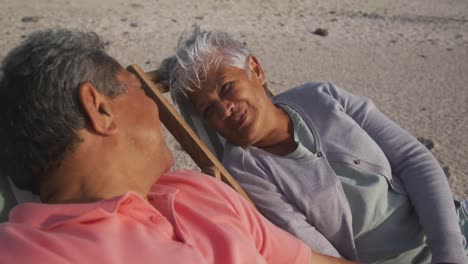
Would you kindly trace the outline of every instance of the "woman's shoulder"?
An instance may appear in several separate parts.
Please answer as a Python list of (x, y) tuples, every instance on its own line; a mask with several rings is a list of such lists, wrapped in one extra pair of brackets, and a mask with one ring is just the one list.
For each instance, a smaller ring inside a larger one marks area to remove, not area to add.
[(310, 82), (291, 88), (280, 93), (274, 97), (274, 101), (278, 103), (285, 103), (290, 102), (299, 103), (303, 102), (308, 104), (312, 101), (320, 102), (327, 98), (331, 100), (335, 99), (340, 89), (331, 82), (326, 82), (321, 81), (317, 82)]
[(251, 155), (250, 151), (241, 147), (242, 146), (235, 145), (229, 142), (226, 142), (222, 162), (226, 167), (230, 167), (243, 168), (244, 166), (244, 161), (245, 157), (250, 157)]
[(333, 86), (330, 82), (322, 81), (314, 81), (312, 82), (307, 82), (297, 86), (288, 89), (283, 92), (279, 93), (277, 96), (285, 95), (293, 93), (306, 93), (317, 92), (324, 89), (328, 88), (331, 84)]
[(261, 151), (256, 151), (255, 147), (243, 147), (231, 144), (232, 143), (227, 142), (225, 146), (224, 156), (222, 162), (225, 167), (232, 173), (232, 171), (245, 172), (253, 173), (254, 172), (264, 171), (269, 166), (267, 161), (265, 161), (265, 157), (261, 156), (265, 154)]

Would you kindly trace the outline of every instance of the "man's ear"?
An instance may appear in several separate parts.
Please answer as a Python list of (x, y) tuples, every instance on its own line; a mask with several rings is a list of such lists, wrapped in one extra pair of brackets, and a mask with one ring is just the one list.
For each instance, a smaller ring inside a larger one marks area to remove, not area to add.
[(255, 56), (251, 55), (250, 57), (249, 55), (248, 61), (250, 70), (258, 79), (261, 83), (263, 85), (265, 84), (266, 78), (262, 68), (258, 60)]
[(80, 85), (79, 90), (79, 97), (81, 105), (88, 118), (91, 128), (93, 128), (96, 133), (106, 136), (112, 135), (117, 132), (117, 126), (115, 122), (115, 116), (111, 108), (110, 102), (109, 98), (101, 94), (91, 83), (87, 81)]

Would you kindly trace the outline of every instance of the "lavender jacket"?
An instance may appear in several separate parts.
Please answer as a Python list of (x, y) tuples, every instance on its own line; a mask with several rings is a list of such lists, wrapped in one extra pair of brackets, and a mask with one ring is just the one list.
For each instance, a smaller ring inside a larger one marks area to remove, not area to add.
[(355, 261), (357, 257), (353, 237), (350, 208), (338, 178), (330, 166), (329, 161), (348, 163), (373, 173), (383, 175), (393, 190), (407, 196), (414, 207), (420, 223), (427, 237), (427, 242), (432, 254), (432, 262), (468, 263), (463, 243), (465, 239), (460, 230), (450, 189), (443, 171), (437, 161), (427, 149), (408, 133), (380, 112), (369, 98), (353, 95), (329, 83), (308, 83), (287, 91), (274, 97), (274, 103), (278, 105), (284, 104), (297, 111), (311, 129), (316, 141), (316, 154), (306, 162), (283, 158), (253, 147), (242, 148), (228, 143), (226, 147), (223, 162), (227, 168), (245, 189), (260, 211), (272, 222), (300, 238), (314, 249), (326, 254), (337, 256), (341, 255)]

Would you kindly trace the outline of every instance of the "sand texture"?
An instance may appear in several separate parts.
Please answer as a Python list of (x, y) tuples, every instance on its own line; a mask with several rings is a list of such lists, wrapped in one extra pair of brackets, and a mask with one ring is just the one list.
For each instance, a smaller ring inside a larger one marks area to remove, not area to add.
[[(356, 94), (364, 95), (373, 99), (382, 111), (416, 137), (422, 137), (446, 170), (454, 193), (468, 198), (468, 66), (468, 0), (409, 0), (382, 1), (348, 0), (338, 1), (260, 0), (256, 1), (226, 0), (183, 1), (179, 0), (125, 1), (120, 0), (80, 1), (37, 0), (27, 1), (0, 0), (0, 60), (29, 33), (38, 29), (62, 27), (97, 32), (105, 38), (109, 53), (125, 65), (136, 63), (148, 71), (156, 68), (161, 60), (172, 53), (181, 32), (191, 29), (192, 24), (199, 24), (204, 29), (218, 29), (227, 31), (245, 41), (259, 58), (267, 74), (271, 89), (278, 92), (309, 81), (318, 80), (330, 81)], [(176, 157), (176, 168), (195, 166), (169, 135), (168, 142)]]

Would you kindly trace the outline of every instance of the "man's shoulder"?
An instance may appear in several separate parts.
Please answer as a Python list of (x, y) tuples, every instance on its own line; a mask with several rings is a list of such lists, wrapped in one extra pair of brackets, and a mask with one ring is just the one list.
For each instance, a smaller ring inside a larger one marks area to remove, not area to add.
[(171, 188), (180, 192), (191, 195), (210, 195), (214, 197), (219, 197), (229, 195), (238, 195), (237, 193), (224, 183), (208, 175), (199, 172), (188, 170), (179, 170), (163, 174), (153, 186), (152, 189), (154, 190), (160, 188), (161, 186), (164, 188)]
[(173, 172), (167, 173), (161, 176), (157, 183), (153, 185), (151, 192), (160, 192), (165, 189), (175, 194), (178, 202), (188, 204), (192, 207), (196, 207), (203, 210), (211, 211), (214, 207), (218, 210), (226, 210), (223, 212), (229, 212), (237, 216), (241, 212), (248, 210), (249, 204), (244, 198), (231, 187), (215, 178), (199, 172), (184, 170), (179, 170)]
[(165, 173), (158, 179), (157, 184), (170, 185), (184, 185), (201, 184), (199, 183), (206, 184), (218, 184), (216, 180), (212, 177), (201, 172), (191, 170), (181, 169), (183, 170), (178, 170), (170, 172)]
[[(25, 252), (26, 249), (36, 252), (39, 247), (34, 247), (41, 243), (36, 241), (44, 241), (46, 234), (42, 230), (36, 227), (24, 224), (20, 224), (12, 222), (4, 222), (0, 224), (0, 244), (2, 245), (0, 248), (0, 263), (11, 258), (16, 260), (16, 257), (20, 258), (24, 260), (26, 259), (32, 262), (35, 261), (33, 256), (36, 255), (29, 251), (27, 255), (22, 255), (22, 252)], [(6, 261), (5, 263), (11, 263)]]

